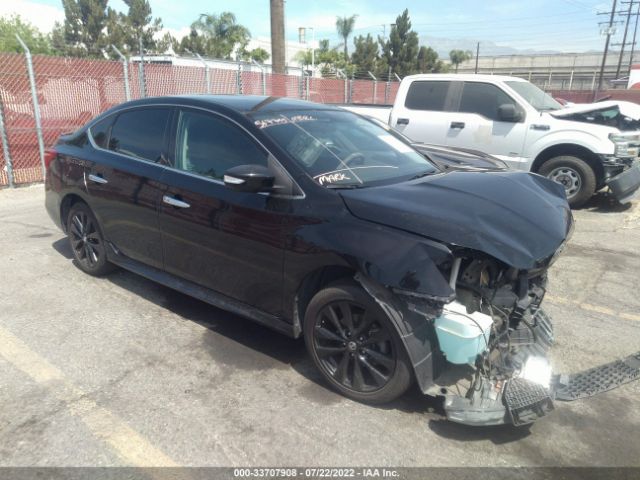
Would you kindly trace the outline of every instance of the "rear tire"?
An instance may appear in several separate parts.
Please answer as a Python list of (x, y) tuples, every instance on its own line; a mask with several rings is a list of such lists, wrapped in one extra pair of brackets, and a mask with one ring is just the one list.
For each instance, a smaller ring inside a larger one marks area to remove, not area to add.
[(546, 161), (540, 168), (538, 173), (564, 186), (568, 201), (570, 206), (574, 208), (581, 206), (591, 198), (596, 190), (596, 177), (592, 168), (583, 160), (574, 156), (564, 155), (552, 158)]
[(304, 336), (306, 345), (314, 363), (330, 386), (350, 399), (372, 404), (386, 403), (402, 395), (412, 383), (411, 364), (402, 341), (396, 329), (380, 306), (357, 284), (345, 281), (330, 285), (316, 294), (309, 303), (304, 320)]
[(84, 202), (78, 202), (72, 206), (67, 217), (67, 233), (74, 259), (74, 263), (85, 273), (95, 276), (101, 276), (113, 271), (115, 267), (107, 261), (106, 252), (106, 245), (100, 228), (96, 218), (90, 208)]

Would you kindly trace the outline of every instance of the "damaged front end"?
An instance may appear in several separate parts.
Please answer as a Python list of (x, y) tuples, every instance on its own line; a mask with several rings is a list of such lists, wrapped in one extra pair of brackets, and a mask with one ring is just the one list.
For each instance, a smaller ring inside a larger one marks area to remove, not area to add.
[(547, 266), (530, 270), (518, 270), (479, 252), (468, 250), (459, 250), (448, 268), (450, 285), (455, 293), (455, 300), (449, 303), (397, 289), (388, 289), (363, 276), (356, 278), (384, 309), (401, 333), (414, 367), (418, 383), (425, 394), (444, 398), (444, 409), (449, 420), (469, 425), (529, 424), (553, 410), (552, 373), (546, 354), (554, 340), (551, 320), (540, 307), (545, 293)]
[[(546, 353), (554, 341), (552, 322), (541, 308), (546, 286), (546, 268), (519, 270), (504, 265), (494, 259), (469, 253), (454, 259), (451, 271), (451, 282), (455, 287), (457, 299), (452, 304), (444, 305), (442, 314), (434, 320), (441, 353), (441, 372), (434, 380), (434, 385), (424, 393), (444, 395), (444, 408), (450, 420), (466, 424), (485, 425), (508, 423), (519, 425), (531, 423), (553, 409), (551, 385), (551, 369)], [(463, 364), (462, 359), (456, 357), (457, 350), (472, 342), (480, 332), (476, 358)]]

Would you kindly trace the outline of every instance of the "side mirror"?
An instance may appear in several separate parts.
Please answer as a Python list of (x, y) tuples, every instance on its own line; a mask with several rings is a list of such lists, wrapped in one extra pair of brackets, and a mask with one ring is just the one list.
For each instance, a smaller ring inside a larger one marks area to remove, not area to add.
[(521, 115), (519, 111), (514, 104), (509, 103), (507, 104), (503, 104), (498, 107), (498, 117), (501, 121), (510, 122), (519, 122), (521, 119)]
[(275, 179), (269, 169), (263, 166), (255, 164), (241, 165), (231, 168), (225, 172), (223, 177), (224, 183), (230, 189), (241, 192), (249, 192), (254, 193), (271, 191)]

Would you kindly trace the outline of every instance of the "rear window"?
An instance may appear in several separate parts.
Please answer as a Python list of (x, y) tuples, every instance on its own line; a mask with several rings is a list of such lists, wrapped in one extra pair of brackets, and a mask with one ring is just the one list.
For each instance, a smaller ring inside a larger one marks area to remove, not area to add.
[(109, 150), (130, 156), (154, 162), (160, 160), (164, 142), (164, 134), (171, 110), (167, 108), (143, 108), (124, 112), (119, 115), (111, 129), (111, 133), (109, 141)]
[(108, 141), (110, 129), (114, 119), (114, 116), (109, 116), (90, 127), (89, 131), (92, 138), (94, 142), (98, 147), (106, 149), (108, 145)]
[(410, 86), (405, 101), (405, 107), (414, 110), (445, 111), (445, 102), (450, 82), (446, 81), (414, 81)]

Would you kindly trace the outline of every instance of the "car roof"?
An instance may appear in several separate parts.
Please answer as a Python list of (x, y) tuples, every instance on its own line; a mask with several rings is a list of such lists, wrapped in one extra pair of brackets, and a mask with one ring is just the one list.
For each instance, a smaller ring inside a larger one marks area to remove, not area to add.
[(527, 80), (518, 77), (503, 75), (477, 74), (457, 74), (415, 74), (404, 78), (408, 80), (430, 80), (453, 81), (464, 81), (468, 82), (472, 81), (483, 82), (488, 82), (519, 81), (525, 82)]
[(160, 104), (182, 104), (207, 107), (212, 106), (223, 107), (241, 113), (268, 112), (297, 109), (313, 110), (324, 109), (332, 109), (339, 110), (339, 108), (334, 106), (285, 97), (250, 95), (220, 95), (199, 94), (195, 95), (185, 95), (154, 97), (150, 97), (143, 99), (133, 101), (125, 104), (131, 106), (138, 106)]

